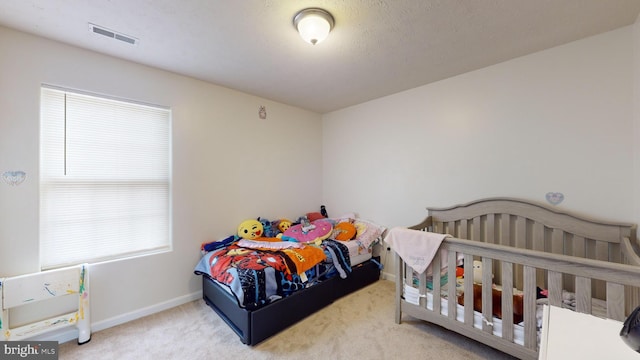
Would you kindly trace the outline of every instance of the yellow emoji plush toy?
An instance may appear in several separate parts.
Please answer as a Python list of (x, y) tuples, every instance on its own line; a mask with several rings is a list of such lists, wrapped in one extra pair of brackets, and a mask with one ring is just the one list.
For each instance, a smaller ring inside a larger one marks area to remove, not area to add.
[(292, 222), (290, 220), (286, 219), (281, 219), (278, 223), (278, 225), (277, 226), (280, 231), (280, 232), (284, 233), (288, 228), (292, 226)]
[(257, 220), (246, 220), (241, 223), (238, 228), (238, 233), (237, 231), (238, 236), (244, 239), (254, 240), (263, 236), (264, 229), (262, 224)]

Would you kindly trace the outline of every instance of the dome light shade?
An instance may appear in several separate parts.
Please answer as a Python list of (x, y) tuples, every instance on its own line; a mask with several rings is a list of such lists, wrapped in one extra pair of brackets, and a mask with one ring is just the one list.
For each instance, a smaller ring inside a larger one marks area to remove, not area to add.
[(332, 15), (323, 9), (315, 8), (308, 8), (302, 10), (295, 15), (293, 21), (294, 25), (300, 34), (301, 37), (307, 42), (314, 45), (324, 40), (332, 29), (334, 25), (334, 19)]

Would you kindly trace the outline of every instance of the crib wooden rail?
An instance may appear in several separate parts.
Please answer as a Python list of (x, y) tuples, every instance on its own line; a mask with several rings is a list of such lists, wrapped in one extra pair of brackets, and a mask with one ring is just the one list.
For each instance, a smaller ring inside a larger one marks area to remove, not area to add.
[[(28, 339), (67, 326), (75, 326), (78, 330), (78, 344), (89, 342), (91, 336), (90, 323), (89, 292), (89, 267), (86, 263), (77, 266), (0, 279), (0, 307), (2, 311), (0, 319), (0, 330), (5, 341)], [(54, 316), (24, 325), (11, 327), (10, 316), (10, 309), (41, 302), (45, 305), (46, 301), (63, 296), (74, 296), (78, 298), (77, 308), (72, 312)]]
[[(424, 273), (418, 277), (418, 284), (417, 288), (421, 295), (420, 304), (416, 305), (403, 299), (404, 286), (414, 286), (412, 274), (413, 270), (396, 255), (396, 303), (396, 322), (401, 323), (402, 313), (434, 323), (479, 341), (487, 343), (500, 350), (524, 359), (537, 359), (538, 351), (536, 317), (536, 285), (540, 276), (544, 276), (548, 287), (548, 300), (550, 305), (562, 306), (562, 290), (566, 288), (565, 275), (572, 275), (575, 282), (576, 311), (592, 314), (592, 281), (603, 281), (606, 285), (606, 318), (618, 320), (625, 320), (625, 288), (640, 289), (640, 268), (635, 266), (567, 256), (455, 238), (447, 238), (440, 247), (448, 252), (447, 258), (441, 259), (438, 253), (433, 261), (434, 265), (440, 263), (447, 267), (447, 279), (456, 279), (456, 266), (461, 253), (464, 259), (464, 321), (458, 321), (456, 287), (447, 286), (447, 309), (444, 315), (439, 296), (434, 296), (431, 304), (427, 304), (426, 298), (427, 285)], [(502, 337), (493, 336), (493, 319), (492, 290), (490, 286), (482, 287), (482, 314), (483, 320), (481, 329), (474, 327), (473, 288), (473, 270), (472, 265), (474, 259), (482, 259), (483, 264), (482, 273), (483, 283), (488, 284), (492, 283), (494, 265), (498, 266), (502, 273)], [(524, 293), (524, 346), (514, 343), (513, 299), (514, 269), (516, 265), (522, 266), (522, 288), (518, 288)], [(441, 294), (441, 281), (432, 281), (432, 294)]]

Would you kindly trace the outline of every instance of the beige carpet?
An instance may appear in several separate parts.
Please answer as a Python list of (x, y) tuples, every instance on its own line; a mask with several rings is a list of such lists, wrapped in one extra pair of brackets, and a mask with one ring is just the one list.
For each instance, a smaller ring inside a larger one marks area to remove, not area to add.
[(79, 346), (74, 342), (62, 343), (59, 350), (60, 359), (137, 359), (232, 359), (236, 360), (289, 359), (427, 359), (514, 359), (509, 356), (466, 338), (433, 325), (405, 317), (400, 325), (394, 323), (394, 282), (382, 280), (343, 298), (278, 334), (253, 347), (243, 345), (235, 333), (201, 300), (188, 303), (172, 309), (93, 334), (90, 343)]

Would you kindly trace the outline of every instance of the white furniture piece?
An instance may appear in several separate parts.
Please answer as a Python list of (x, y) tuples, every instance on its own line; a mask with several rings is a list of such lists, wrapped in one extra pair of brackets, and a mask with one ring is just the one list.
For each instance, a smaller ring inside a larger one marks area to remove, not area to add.
[[(91, 336), (90, 322), (89, 291), (89, 267), (87, 263), (76, 266), (5, 278), (0, 278), (0, 307), (2, 311), (0, 319), (0, 332), (4, 341), (19, 340), (24, 340), (55, 330), (69, 326), (75, 326), (78, 330), (78, 343), (83, 344), (89, 341)], [(41, 306), (47, 306), (47, 302), (63, 296), (72, 296), (77, 297), (77, 307), (74, 311), (21, 325), (12, 328), (10, 320), (10, 310), (29, 304), (42, 303)]]
[(570, 359), (597, 359), (636, 360), (640, 359), (640, 354), (633, 350), (623, 342), (619, 335), (624, 323), (614, 320), (601, 318), (588, 314), (573, 311), (554, 306), (545, 306), (544, 311), (539, 360)]

